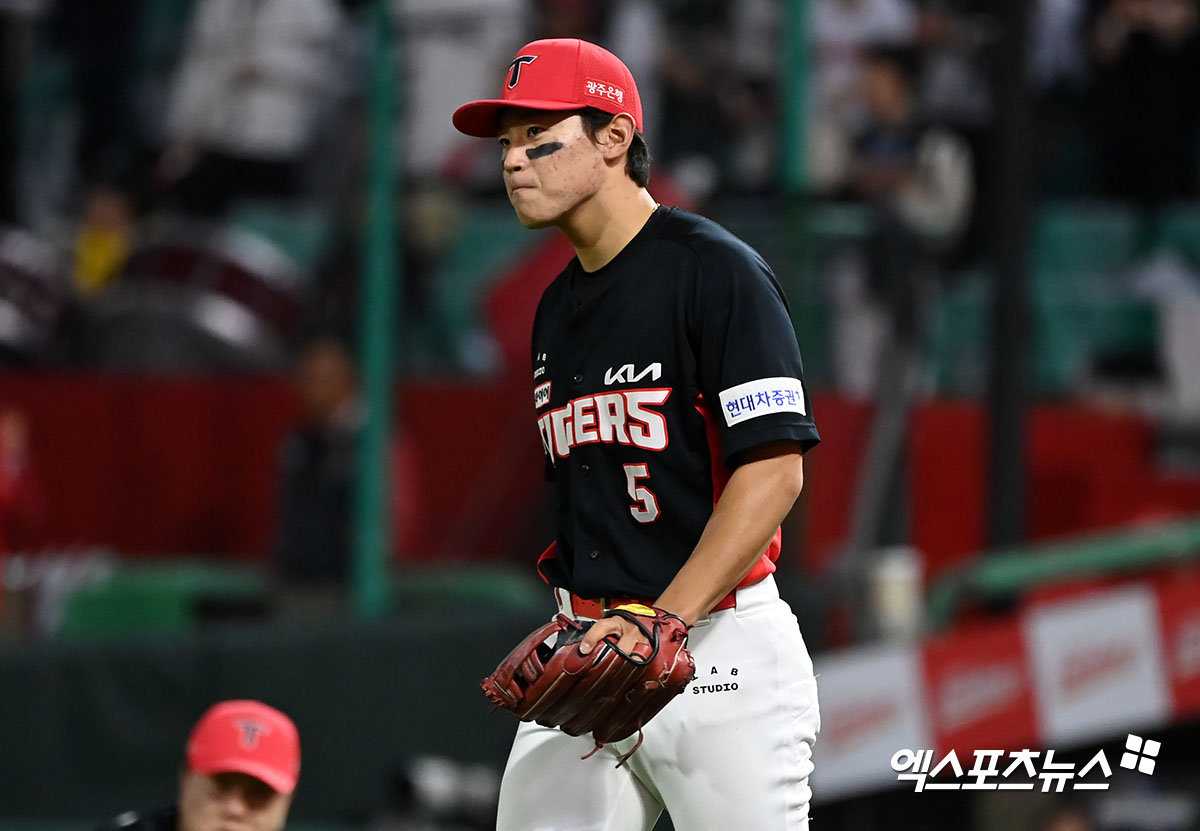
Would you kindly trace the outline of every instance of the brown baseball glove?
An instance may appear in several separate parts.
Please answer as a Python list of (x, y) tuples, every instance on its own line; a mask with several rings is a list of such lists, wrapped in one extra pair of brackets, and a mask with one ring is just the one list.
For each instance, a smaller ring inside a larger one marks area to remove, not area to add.
[(641, 746), (641, 728), (686, 687), (695, 675), (694, 661), (686, 646), (687, 626), (678, 616), (647, 606), (631, 604), (607, 611), (604, 617), (619, 616), (638, 626), (650, 644), (637, 644), (630, 654), (620, 650), (613, 636), (603, 639), (589, 655), (581, 655), (577, 647), (592, 622), (579, 622), (563, 614), (527, 635), (480, 685), (495, 707), (510, 710), (522, 720), (558, 728), (572, 737), (590, 733), (597, 746), (591, 751), (639, 732), (639, 742), (618, 760), (618, 768)]

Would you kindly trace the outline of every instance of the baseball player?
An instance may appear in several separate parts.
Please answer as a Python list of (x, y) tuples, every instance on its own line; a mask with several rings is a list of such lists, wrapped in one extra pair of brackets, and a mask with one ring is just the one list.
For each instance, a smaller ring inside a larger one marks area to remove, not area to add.
[(234, 828), (244, 831), (283, 831), (301, 767), (298, 731), (288, 715), (259, 701), (230, 699), (211, 706), (191, 730), (179, 779), (178, 801), (174, 805), (145, 812), (125, 812), (102, 824), (96, 831), (223, 831)]
[[(819, 728), (816, 683), (796, 618), (779, 596), (772, 574), (780, 549), (780, 524), (802, 489), (802, 454), (818, 442), (788, 307), (771, 269), (753, 249), (710, 220), (657, 203), (647, 190), (650, 156), (642, 135), (642, 110), (634, 79), (618, 57), (585, 40), (538, 40), (522, 48), (504, 71), (501, 98), (467, 103), (453, 114), (454, 125), (465, 134), (497, 140), (506, 190), (520, 222), (528, 228), (558, 227), (572, 243), (577, 255), (545, 291), (536, 313), (532, 339), (533, 401), (553, 489), (557, 538), (536, 564), (565, 615), (596, 621), (579, 648), (586, 652), (607, 636), (627, 652), (645, 637), (627, 619), (603, 616), (605, 610), (632, 602), (655, 607), (682, 617), (698, 673), (692, 684), (645, 726), (644, 735), (617, 742), (583, 760), (594, 741), (528, 722), (520, 724), (504, 774), (497, 821), (500, 831), (581, 831), (651, 829), (665, 807), (677, 828), (758, 831), (807, 829), (812, 747)], [(641, 740), (643, 745), (619, 768), (613, 762)]]

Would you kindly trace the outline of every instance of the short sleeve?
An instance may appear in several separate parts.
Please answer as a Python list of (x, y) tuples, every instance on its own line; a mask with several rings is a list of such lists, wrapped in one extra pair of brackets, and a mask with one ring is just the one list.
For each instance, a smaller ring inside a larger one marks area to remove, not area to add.
[(698, 250), (700, 275), (697, 284), (696, 323), (699, 387), (719, 432), (723, 460), (728, 464), (735, 455), (769, 442), (787, 440), (799, 442), (805, 451), (820, 442), (803, 373), (801, 358), (786, 299), (769, 266), (748, 245), (710, 244)]

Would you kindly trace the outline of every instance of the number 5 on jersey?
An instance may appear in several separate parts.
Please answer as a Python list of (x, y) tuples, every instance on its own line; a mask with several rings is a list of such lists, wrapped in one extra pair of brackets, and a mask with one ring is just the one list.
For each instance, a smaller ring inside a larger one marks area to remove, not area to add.
[(659, 517), (660, 511), (655, 494), (647, 487), (638, 485), (638, 481), (649, 478), (648, 463), (630, 463), (623, 466), (627, 484), (627, 491), (630, 497), (635, 500), (635, 504), (630, 505), (630, 511), (633, 517), (640, 523), (652, 523)]

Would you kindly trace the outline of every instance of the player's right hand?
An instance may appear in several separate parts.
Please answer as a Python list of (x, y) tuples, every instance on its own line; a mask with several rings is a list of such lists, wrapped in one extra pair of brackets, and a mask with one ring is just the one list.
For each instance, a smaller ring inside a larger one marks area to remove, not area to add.
[(587, 655), (603, 639), (608, 639), (627, 655), (634, 654), (634, 650), (637, 644), (644, 644), (649, 648), (649, 641), (640, 629), (634, 624), (620, 617), (609, 617), (598, 621), (591, 626), (582, 640), (578, 648), (581, 654)]

